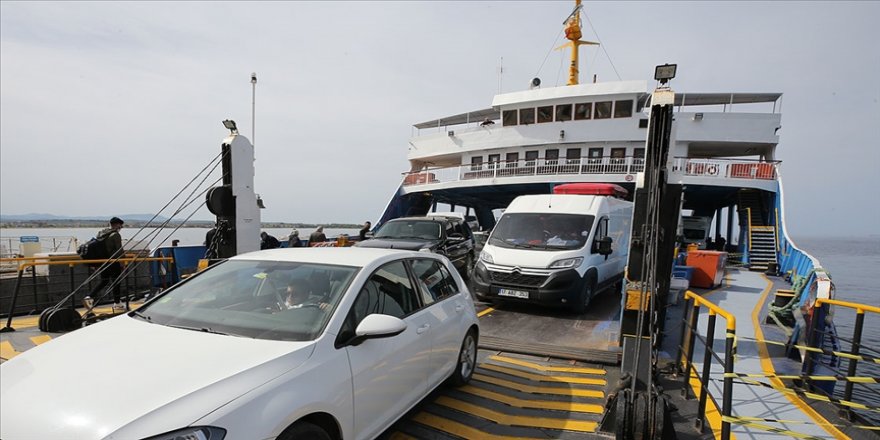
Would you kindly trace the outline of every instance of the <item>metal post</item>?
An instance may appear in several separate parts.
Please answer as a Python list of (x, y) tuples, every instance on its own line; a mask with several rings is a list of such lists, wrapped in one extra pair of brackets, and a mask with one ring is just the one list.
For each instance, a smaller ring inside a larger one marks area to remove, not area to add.
[(707, 394), (707, 387), (711, 370), (712, 341), (714, 340), (714, 334), (715, 322), (717, 317), (714, 312), (710, 311), (707, 323), (707, 327), (703, 364), (703, 370), (701, 380), (701, 384), (698, 407), (698, 413), (695, 422), (695, 426), (701, 434), (705, 423), (705, 409)]
[[(804, 364), (802, 372), (804, 385), (804, 389), (811, 390), (811, 381), (809, 377), (813, 371), (813, 351), (807, 350), (805, 355)], [(808, 347), (814, 347), (815, 336), (814, 332), (816, 327), (815, 323), (821, 313), (822, 308), (823, 306), (813, 307), (813, 314), (807, 327), (807, 331), (806, 333), (807, 339), (806, 343)]]
[(680, 374), (683, 370), (682, 368), (683, 358), (685, 347), (685, 337), (687, 334), (687, 313), (691, 308), (691, 304), (693, 300), (687, 297), (684, 310), (686, 315), (682, 317), (681, 323), (682, 329), (681, 334), (679, 340), (678, 352), (675, 358), (675, 364), (676, 372)]
[(251, 146), (255, 145), (255, 89), (257, 81), (256, 73), (255, 72), (251, 74), (252, 94), (252, 127)]
[[(732, 409), (732, 393), (733, 377), (732, 377), (735, 352), (734, 348), (735, 334), (735, 329), (728, 329), (727, 334), (725, 348), (724, 369), (725, 375), (723, 384), (722, 407), (722, 417), (730, 417)], [(721, 436), (722, 440), (729, 440), (730, 436), (730, 422), (722, 421), (722, 429)]]
[[(862, 334), (864, 319), (864, 311), (860, 309), (857, 309), (857, 313), (854, 331), (852, 341), (851, 354), (858, 355), (860, 351), (860, 342)], [(852, 393), (854, 384), (850, 381), (847, 381), (845, 387), (843, 400), (847, 401), (851, 401)], [(847, 375), (851, 377), (856, 375), (857, 365), (857, 358), (850, 358)], [(843, 414), (848, 420), (852, 420), (852, 411), (850, 407), (843, 410)]]
[[(73, 293), (75, 288), (74, 269), (75, 266), (72, 264), (68, 264), (69, 270), (70, 292)], [(74, 310), (76, 308), (75, 297), (75, 295), (71, 295), (71, 306)]]
[(32, 289), (33, 295), (33, 310), (37, 310), (36, 309), (38, 302), (38, 296), (36, 268), (36, 264), (31, 266)]
[(695, 340), (696, 329), (699, 313), (700, 306), (695, 301), (692, 310), (692, 314), (690, 319), (689, 334), (689, 342), (687, 346), (687, 350), (685, 367), (682, 392), (683, 398), (687, 400), (689, 396), (688, 388), (691, 371)]
[(23, 276), (23, 268), (20, 267), (18, 273), (12, 299), (9, 310), (7, 322), (4, 328), (0, 329), (0, 333), (11, 332), (15, 331), (11, 325), (16, 304), (20, 288), (21, 283)]

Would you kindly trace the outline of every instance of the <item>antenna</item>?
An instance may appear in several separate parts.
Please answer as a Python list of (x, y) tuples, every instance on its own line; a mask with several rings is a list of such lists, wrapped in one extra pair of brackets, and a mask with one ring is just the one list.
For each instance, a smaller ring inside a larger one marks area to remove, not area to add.
[(503, 67), (503, 57), (500, 58), (500, 59), (498, 71), (498, 93), (500, 94), (502, 91), (502, 87)]

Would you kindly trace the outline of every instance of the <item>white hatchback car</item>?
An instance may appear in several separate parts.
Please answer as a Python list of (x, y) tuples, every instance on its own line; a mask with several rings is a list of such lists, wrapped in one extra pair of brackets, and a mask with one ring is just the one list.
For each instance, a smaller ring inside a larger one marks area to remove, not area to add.
[(366, 439), (376, 437), (445, 380), (461, 385), (469, 380), (475, 368), (479, 328), (473, 302), (464, 282), (445, 257), (434, 254), (381, 249), (341, 248), (303, 248), (260, 251), (231, 258), (173, 287), (135, 311), (77, 330), (34, 348), (0, 365), (0, 438), (5, 440), (32, 439), (206, 439)]

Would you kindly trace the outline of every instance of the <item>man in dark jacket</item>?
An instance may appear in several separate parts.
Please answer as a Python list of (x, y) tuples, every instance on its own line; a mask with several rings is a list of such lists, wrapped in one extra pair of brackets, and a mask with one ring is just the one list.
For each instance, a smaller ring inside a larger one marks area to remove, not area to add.
[(265, 232), (261, 232), (261, 239), (260, 248), (261, 250), (268, 249), (274, 249), (280, 247), (280, 243), (277, 238), (270, 235), (264, 231)]
[(99, 232), (96, 238), (104, 243), (106, 259), (112, 261), (103, 265), (103, 270), (100, 271), (101, 281), (89, 294), (92, 298), (103, 288), (109, 284), (113, 284), (112, 291), (114, 301), (113, 310), (120, 309), (124, 310), (125, 306), (121, 302), (120, 285), (122, 280), (116, 281), (122, 272), (122, 267), (120, 263), (113, 260), (123, 257), (122, 239), (119, 232), (125, 223), (119, 217), (113, 217), (109, 223), (110, 228), (106, 228)]
[(370, 231), (371, 227), (371, 223), (370, 221), (366, 221), (363, 226), (361, 230), (359, 232), (359, 241), (363, 241), (367, 239), (366, 234)]
[(319, 226), (309, 237), (309, 246), (315, 246), (315, 244), (326, 241), (326, 236), (323, 231), (323, 226)]

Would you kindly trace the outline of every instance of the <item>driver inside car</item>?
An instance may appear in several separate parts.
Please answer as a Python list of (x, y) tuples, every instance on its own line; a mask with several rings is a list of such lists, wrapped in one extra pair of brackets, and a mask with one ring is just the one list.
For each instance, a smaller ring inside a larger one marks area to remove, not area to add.
[(287, 294), (283, 305), (284, 309), (296, 309), (311, 305), (325, 309), (328, 305), (326, 302), (313, 302), (309, 301), (311, 294), (311, 289), (308, 281), (301, 279), (294, 279), (289, 282), (286, 290)]

